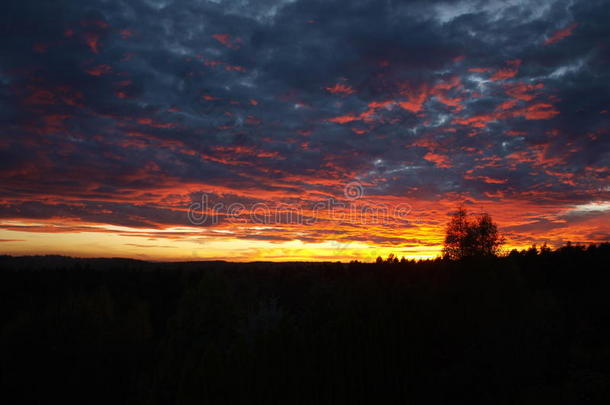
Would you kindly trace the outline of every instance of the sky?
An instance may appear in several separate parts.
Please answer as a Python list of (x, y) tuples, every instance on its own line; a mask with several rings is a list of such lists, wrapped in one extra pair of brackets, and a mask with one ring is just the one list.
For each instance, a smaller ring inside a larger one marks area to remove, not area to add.
[(473, 214), (489, 212), (506, 240), (505, 250), (537, 244), (592, 243), (610, 241), (610, 9), (606, 0), (558, 1), (226, 0), (59, 0), (55, 1), (7, 0), (0, 7), (0, 254), (59, 254), (88, 257), (128, 257), (150, 260), (371, 260), (391, 253), (413, 259), (438, 256), (449, 214), (461, 203)]

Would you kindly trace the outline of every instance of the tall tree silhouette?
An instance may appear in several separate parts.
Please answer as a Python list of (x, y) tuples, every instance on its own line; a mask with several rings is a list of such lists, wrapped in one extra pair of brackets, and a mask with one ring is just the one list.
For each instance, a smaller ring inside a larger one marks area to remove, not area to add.
[(452, 216), (447, 226), (443, 250), (443, 256), (450, 259), (457, 260), (469, 257), (492, 256), (496, 255), (499, 251), (500, 247), (504, 242), (498, 231), (497, 226), (493, 221), (490, 215), (486, 213), (474, 218), (469, 218), (467, 210), (461, 205)]

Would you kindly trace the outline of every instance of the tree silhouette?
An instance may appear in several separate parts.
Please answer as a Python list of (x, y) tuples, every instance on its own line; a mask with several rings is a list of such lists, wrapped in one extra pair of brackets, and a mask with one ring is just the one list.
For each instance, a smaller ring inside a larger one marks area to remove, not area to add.
[(443, 256), (448, 259), (457, 260), (469, 257), (495, 256), (499, 251), (500, 247), (504, 242), (502, 237), (500, 236), (496, 225), (489, 214), (484, 213), (477, 217), (469, 218), (467, 210), (461, 205), (452, 216), (447, 226), (443, 250)]

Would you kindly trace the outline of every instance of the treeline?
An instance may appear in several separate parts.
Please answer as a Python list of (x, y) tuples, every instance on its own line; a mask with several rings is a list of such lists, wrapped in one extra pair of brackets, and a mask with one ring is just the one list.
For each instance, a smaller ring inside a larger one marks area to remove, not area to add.
[(577, 403), (610, 399), (610, 294), (610, 244), (591, 246), (568, 246), (555, 250), (544, 248), (512, 253), (502, 258), (415, 261), (384, 260), (380, 263), (155, 263), (115, 259), (72, 259), (61, 257), (0, 257), (0, 393), (4, 403), (49, 403), (58, 398), (62, 403), (163, 404), (296, 404), (444, 403), (479, 402), (504, 404), (544, 402)]

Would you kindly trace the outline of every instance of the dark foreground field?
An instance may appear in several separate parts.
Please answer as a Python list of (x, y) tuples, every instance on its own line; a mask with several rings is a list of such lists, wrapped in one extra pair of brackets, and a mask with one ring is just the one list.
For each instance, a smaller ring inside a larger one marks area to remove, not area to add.
[(189, 263), (163, 264), (124, 260), (90, 260), (56, 257), (0, 258), (0, 395), (4, 404), (37, 403), (124, 404), (336, 404), (441, 403), (573, 403), (604, 402), (610, 398), (610, 245), (589, 248), (567, 247), (555, 252), (528, 251), (505, 258), (459, 262), (432, 261), (416, 263), (352, 264)]

